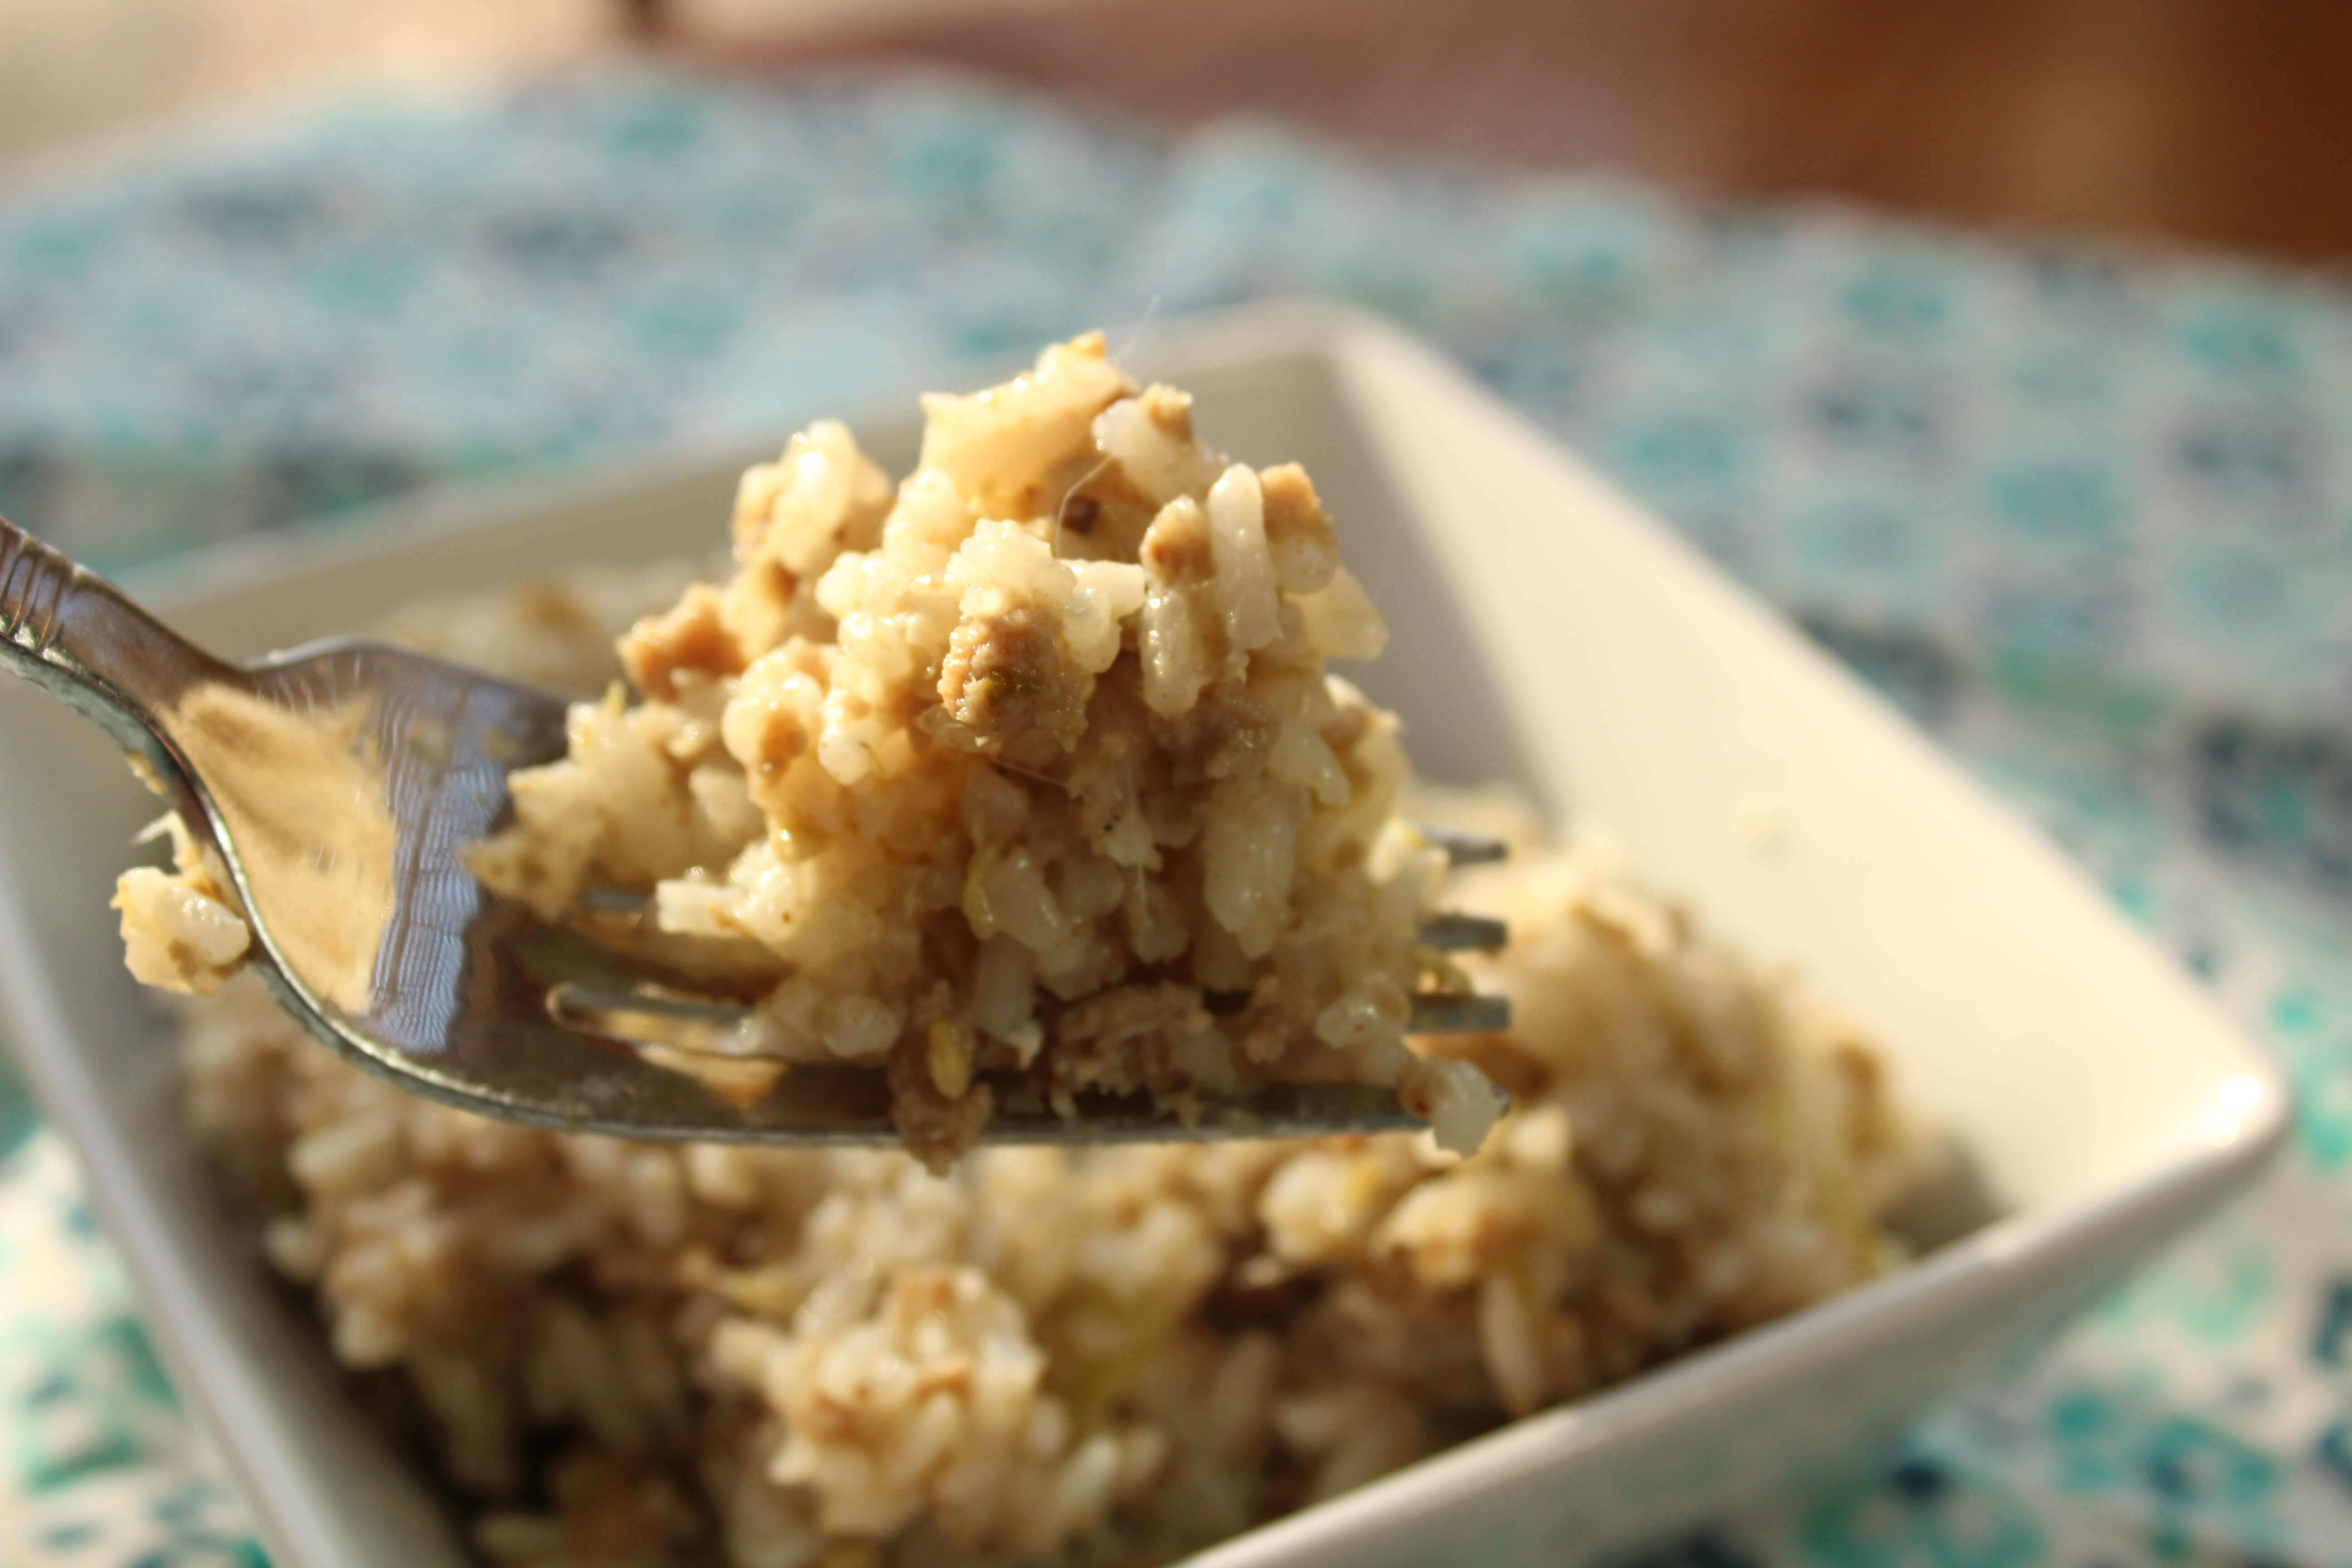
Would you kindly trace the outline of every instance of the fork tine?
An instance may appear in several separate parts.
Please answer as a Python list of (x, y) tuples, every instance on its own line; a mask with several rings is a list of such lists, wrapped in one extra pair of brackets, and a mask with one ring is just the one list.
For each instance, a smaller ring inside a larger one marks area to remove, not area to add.
[[(1001, 1104), (981, 1136), (982, 1142), (1084, 1145), (1172, 1140), (1276, 1139), (1347, 1133), (1417, 1131), (1424, 1125), (1401, 1107), (1394, 1089), (1363, 1084), (1267, 1084), (1186, 1121), (1181, 1113), (1128, 1095), (1082, 1098), (1078, 1115), (1066, 1118), (1047, 1107)], [(1498, 1106), (1507, 1110), (1507, 1099), (1497, 1093)]]
[[(1443, 952), (1475, 951), (1491, 952), (1506, 945), (1509, 936), (1505, 921), (1483, 916), (1448, 912), (1433, 916), (1416, 934), (1421, 946)], [(643, 895), (609, 886), (595, 886), (582, 890), (580, 903), (593, 912), (631, 915), (644, 913), (651, 901)]]
[(1508, 998), (1483, 994), (1421, 993), (1411, 997), (1408, 1029), (1414, 1034), (1496, 1032), (1509, 1027), (1511, 1013)]
[[(709, 1024), (737, 1024), (751, 1016), (751, 1010), (740, 1005), (677, 995), (653, 990), (617, 990), (602, 988), (577, 981), (563, 981), (549, 992), (550, 1012), (562, 1018), (585, 1020), (600, 1015), (637, 1014)], [(1411, 997), (1407, 1028), (1415, 1034), (1491, 1032), (1509, 1026), (1510, 1008), (1507, 998), (1485, 994), (1423, 993)]]
[[(1414, 828), (1428, 844), (1444, 852), (1450, 866), (1462, 867), (1493, 864), (1508, 858), (1508, 844), (1493, 837), (1431, 824), (1420, 824)], [(643, 906), (644, 896), (612, 888), (593, 888), (583, 894), (583, 901), (593, 907), (626, 911)]]
[(602, 1015), (637, 1014), (700, 1023), (728, 1025), (741, 1023), (752, 1016), (752, 1009), (738, 1004), (674, 994), (653, 989), (612, 989), (572, 979), (557, 983), (548, 991), (547, 1005), (551, 1015), (561, 1021), (586, 1023)]
[(1441, 913), (1424, 923), (1417, 936), (1422, 946), (1444, 952), (1475, 951), (1494, 952), (1507, 944), (1509, 929), (1502, 920), (1464, 913)]
[(1416, 829), (1427, 843), (1445, 852), (1449, 865), (1456, 868), (1496, 863), (1508, 858), (1508, 847), (1503, 840), (1492, 837), (1432, 824), (1422, 824)]

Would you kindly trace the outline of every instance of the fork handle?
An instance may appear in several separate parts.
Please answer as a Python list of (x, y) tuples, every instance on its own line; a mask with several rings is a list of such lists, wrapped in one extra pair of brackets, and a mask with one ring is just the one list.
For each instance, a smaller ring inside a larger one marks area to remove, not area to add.
[(187, 642), (143, 610), (110, 583), (0, 517), (0, 665), (70, 704), (157, 766), (166, 779), (184, 786), (185, 772), (165, 737), (164, 721), (174, 700), (193, 683), (237, 678), (235, 668)]

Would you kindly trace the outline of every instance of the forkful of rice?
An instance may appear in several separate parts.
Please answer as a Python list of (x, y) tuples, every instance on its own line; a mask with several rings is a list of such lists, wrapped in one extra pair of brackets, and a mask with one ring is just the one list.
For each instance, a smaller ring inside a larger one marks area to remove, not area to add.
[(733, 568), (620, 639), (626, 686), (576, 702), (382, 645), (344, 641), (234, 666), (194, 649), (100, 580), (0, 522), (0, 659), (107, 725), (168, 802), (175, 867), (127, 872), (116, 894), (131, 971), (149, 984), (204, 993), (247, 963), (320, 1040), (419, 1091), (495, 1117), (634, 1138), (903, 1144), (937, 1170), (976, 1143), (1301, 1135), (1429, 1126), (1442, 1145), (1474, 1150), (1503, 1103), (1453, 1037), (1506, 1028), (1507, 1004), (1474, 991), (1453, 955), (1504, 943), (1500, 923), (1441, 907), (1447, 867), (1500, 857), (1500, 844), (1412, 826), (1397, 813), (1409, 769), (1396, 722), (1325, 666), (1377, 656), (1387, 635), (1305, 472), (1231, 462), (1200, 438), (1182, 393), (1129, 380), (1090, 336), (1048, 349), (1031, 372), (971, 396), (929, 396), (919, 466), (895, 487), (839, 424), (816, 424), (742, 478), (732, 522)]

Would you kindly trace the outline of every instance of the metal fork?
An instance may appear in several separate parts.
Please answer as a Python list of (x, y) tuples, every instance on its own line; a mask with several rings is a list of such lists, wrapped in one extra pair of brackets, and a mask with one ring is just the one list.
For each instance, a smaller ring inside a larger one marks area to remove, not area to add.
[[(184, 641), (109, 583), (0, 519), (0, 663), (92, 718), (151, 768), (172, 806), (224, 862), (252, 925), (254, 965), (283, 1009), (328, 1047), (415, 1091), (480, 1113), (551, 1128), (640, 1138), (801, 1143), (897, 1142), (882, 1073), (868, 1068), (794, 1064), (749, 1103), (670, 1065), (675, 1041), (616, 1032), (615, 1019), (721, 1023), (741, 1016), (740, 1004), (682, 994), (676, 977), (489, 895), (459, 861), (460, 852), (509, 820), (508, 773), (564, 754), (567, 700), (410, 651), (362, 641), (324, 642), (237, 666)], [(1067, 1120), (1042, 1103), (1002, 1102), (985, 1137), (995, 1142), (1150, 1141), (1219, 1135), (1283, 1136), (1412, 1127), (1391, 1091), (1360, 1085), (1269, 1085), (1183, 1120), (1157, 1107), (1106, 1097)], [(1413, 1027), (1424, 1032), (1499, 1029), (1508, 1021), (1502, 998), (1449, 993), (1415, 998)], [(1493, 948), (1505, 935), (1499, 922), (1446, 914), (1422, 933), (1435, 948)], [(1499, 844), (1432, 834), (1457, 864), (1498, 858)]]

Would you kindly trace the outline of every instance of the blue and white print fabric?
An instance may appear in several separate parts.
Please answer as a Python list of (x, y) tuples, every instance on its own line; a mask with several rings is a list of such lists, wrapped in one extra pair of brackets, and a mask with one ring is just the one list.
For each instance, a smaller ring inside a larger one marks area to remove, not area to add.
[[(1895, 699), (1998, 789), (2038, 818), (2278, 1053), (2303, 1097), (2296, 1145), (2263, 1191), (2122, 1293), (2018, 1382), (1973, 1393), (1916, 1431), (1892, 1467), (1656, 1550), (1639, 1568), (2346, 1568), (2352, 1551), (2352, 295), (2334, 284), (2229, 263), (1966, 237), (1811, 207), (1698, 207), (1606, 180), (1513, 181), (1361, 162), (1252, 124), (1171, 138), (951, 80), (841, 78), (775, 90), (624, 72), (546, 82), (464, 105), (349, 108), (0, 190), (0, 506), (101, 568), (124, 569), (247, 530), (293, 527), (428, 483), (664, 447), (778, 437), (792, 421), (1073, 331), (1275, 294), (1323, 293), (1374, 307), (1433, 342), (1610, 472)], [(217, 1469), (180, 1414), (58, 1138), (1, 1087), (0, 1562), (46, 1568), (211, 1568), (263, 1562)]]

